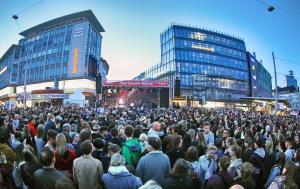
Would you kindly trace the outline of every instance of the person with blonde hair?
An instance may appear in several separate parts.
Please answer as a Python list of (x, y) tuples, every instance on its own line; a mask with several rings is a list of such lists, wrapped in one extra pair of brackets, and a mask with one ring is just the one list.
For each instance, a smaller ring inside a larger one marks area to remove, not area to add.
[(147, 147), (147, 140), (148, 138), (146, 134), (144, 133), (142, 133), (139, 138), (139, 142), (141, 146), (142, 150), (142, 154), (146, 149)]
[(275, 177), (274, 181), (272, 183), (268, 188), (272, 189), (275, 188), (283, 189), (287, 188), (291, 188), (295, 183), (294, 177), (297, 167), (293, 161), (287, 161), (285, 164), (284, 168), (282, 172), (282, 175)]
[(40, 163), (38, 161), (35, 155), (34, 149), (29, 145), (26, 145), (22, 153), (23, 153), (24, 158), (25, 162), (24, 164), (20, 166), (21, 176), (24, 183), (29, 189), (34, 189), (35, 187), (34, 178), (34, 174), (36, 170), (44, 168), (42, 167), (44, 166)]
[(144, 185), (139, 188), (140, 189), (162, 189), (162, 187), (161, 186), (157, 184), (158, 183), (152, 180), (148, 180), (150, 181), (147, 181)]
[(253, 167), (251, 163), (247, 162), (244, 162), (241, 168), (241, 177), (240, 177), (233, 182), (232, 186), (235, 185), (239, 185), (243, 187), (244, 188), (251, 189), (255, 189), (256, 186), (255, 181), (252, 177), (252, 171)]
[(63, 171), (67, 171), (72, 172), (73, 165), (73, 161), (77, 158), (76, 152), (72, 150), (68, 149), (65, 137), (64, 135), (60, 133), (60, 134), (57, 135), (56, 140), (56, 145), (55, 158), (56, 160), (54, 166), (57, 170)]
[(200, 169), (201, 174), (199, 180), (200, 180), (202, 184), (202, 189), (204, 186), (205, 181), (213, 175), (217, 170), (217, 166), (216, 159), (217, 159), (216, 155), (218, 150), (216, 146), (210, 145), (207, 150), (206, 155), (202, 155), (199, 159)]

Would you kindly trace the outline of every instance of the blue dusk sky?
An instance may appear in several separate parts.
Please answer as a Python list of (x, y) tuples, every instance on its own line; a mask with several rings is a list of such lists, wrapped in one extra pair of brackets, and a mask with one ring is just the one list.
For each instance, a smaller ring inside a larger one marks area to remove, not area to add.
[[(274, 73), (272, 57), (273, 50), (276, 58), (292, 61), (288, 62), (276, 59), (276, 63), (278, 75), (278, 85), (282, 87), (282, 74), (287, 74), (291, 68), (295, 73), (295, 77), (299, 80), (300, 76), (299, 70), (300, 66), (300, 0), (261, 0), (266, 4), (274, 6), (275, 10), (271, 12), (267, 11), (268, 7), (257, 0), (46, 0), (26, 10), (30, 6), (41, 1), (39, 0), (0, 0), (0, 55), (1, 57), (12, 44), (18, 44), (20, 29), (25, 30), (46, 21), (69, 14), (85, 10), (91, 9), (102, 25), (106, 32), (102, 33), (103, 38), (102, 51), (102, 57), (107, 60), (110, 66), (108, 77), (109, 80), (131, 79), (157, 63), (161, 61), (160, 46), (160, 33), (169, 26), (172, 22), (207, 28), (237, 36), (244, 39), (247, 51), (256, 53), (257, 59), (262, 61), (264, 66), (272, 74), (272, 85), (274, 89)], [(11, 16), (19, 13), (18, 26)]]

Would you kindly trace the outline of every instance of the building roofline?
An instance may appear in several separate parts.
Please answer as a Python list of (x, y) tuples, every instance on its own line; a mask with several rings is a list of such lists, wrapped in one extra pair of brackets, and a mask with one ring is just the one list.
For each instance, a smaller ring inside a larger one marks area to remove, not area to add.
[(174, 26), (194, 29), (195, 30), (201, 30), (222, 36), (229, 38), (236, 39), (234, 40), (239, 40), (244, 42), (244, 39), (227, 33), (223, 33), (223, 32), (207, 28), (195, 26), (193, 25), (182, 24), (176, 23), (171, 23), (171, 25), (162, 32), (161, 35), (164, 33), (169, 29)]
[(58, 24), (64, 22), (74, 19), (85, 17), (85, 18), (89, 19), (96, 29), (100, 32), (105, 32), (104, 28), (102, 26), (96, 17), (91, 10), (85, 10), (87, 11), (83, 11), (67, 15), (57, 18), (51, 20), (35, 26), (28, 29), (18, 34), (22, 35), (20, 36), (27, 37), (33, 34), (34, 34), (38, 31), (45, 28)]
[(8, 49), (3, 55), (0, 59), (0, 64), (9, 54), (9, 53), (13, 51), (13, 49), (19, 47), (19, 48), (23, 48), (24, 47), (14, 44), (12, 45), (8, 48)]

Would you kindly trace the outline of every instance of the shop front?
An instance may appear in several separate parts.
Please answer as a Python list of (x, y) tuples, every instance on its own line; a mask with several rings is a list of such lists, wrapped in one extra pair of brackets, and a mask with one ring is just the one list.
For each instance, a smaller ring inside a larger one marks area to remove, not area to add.
[(64, 94), (64, 90), (56, 89), (47, 89), (43, 90), (39, 90), (31, 91), (31, 95), (28, 95), (27, 99), (29, 107), (33, 106), (42, 107), (40, 106), (48, 107), (52, 105), (55, 106), (62, 106), (63, 104), (63, 99), (67, 99), (69, 98), (69, 94)]

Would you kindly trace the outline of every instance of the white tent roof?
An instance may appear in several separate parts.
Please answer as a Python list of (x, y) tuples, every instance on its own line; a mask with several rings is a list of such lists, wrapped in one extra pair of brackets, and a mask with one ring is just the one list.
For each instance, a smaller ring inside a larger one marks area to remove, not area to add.
[(71, 95), (69, 99), (72, 100), (85, 100), (85, 97), (82, 93), (78, 87), (75, 92)]

